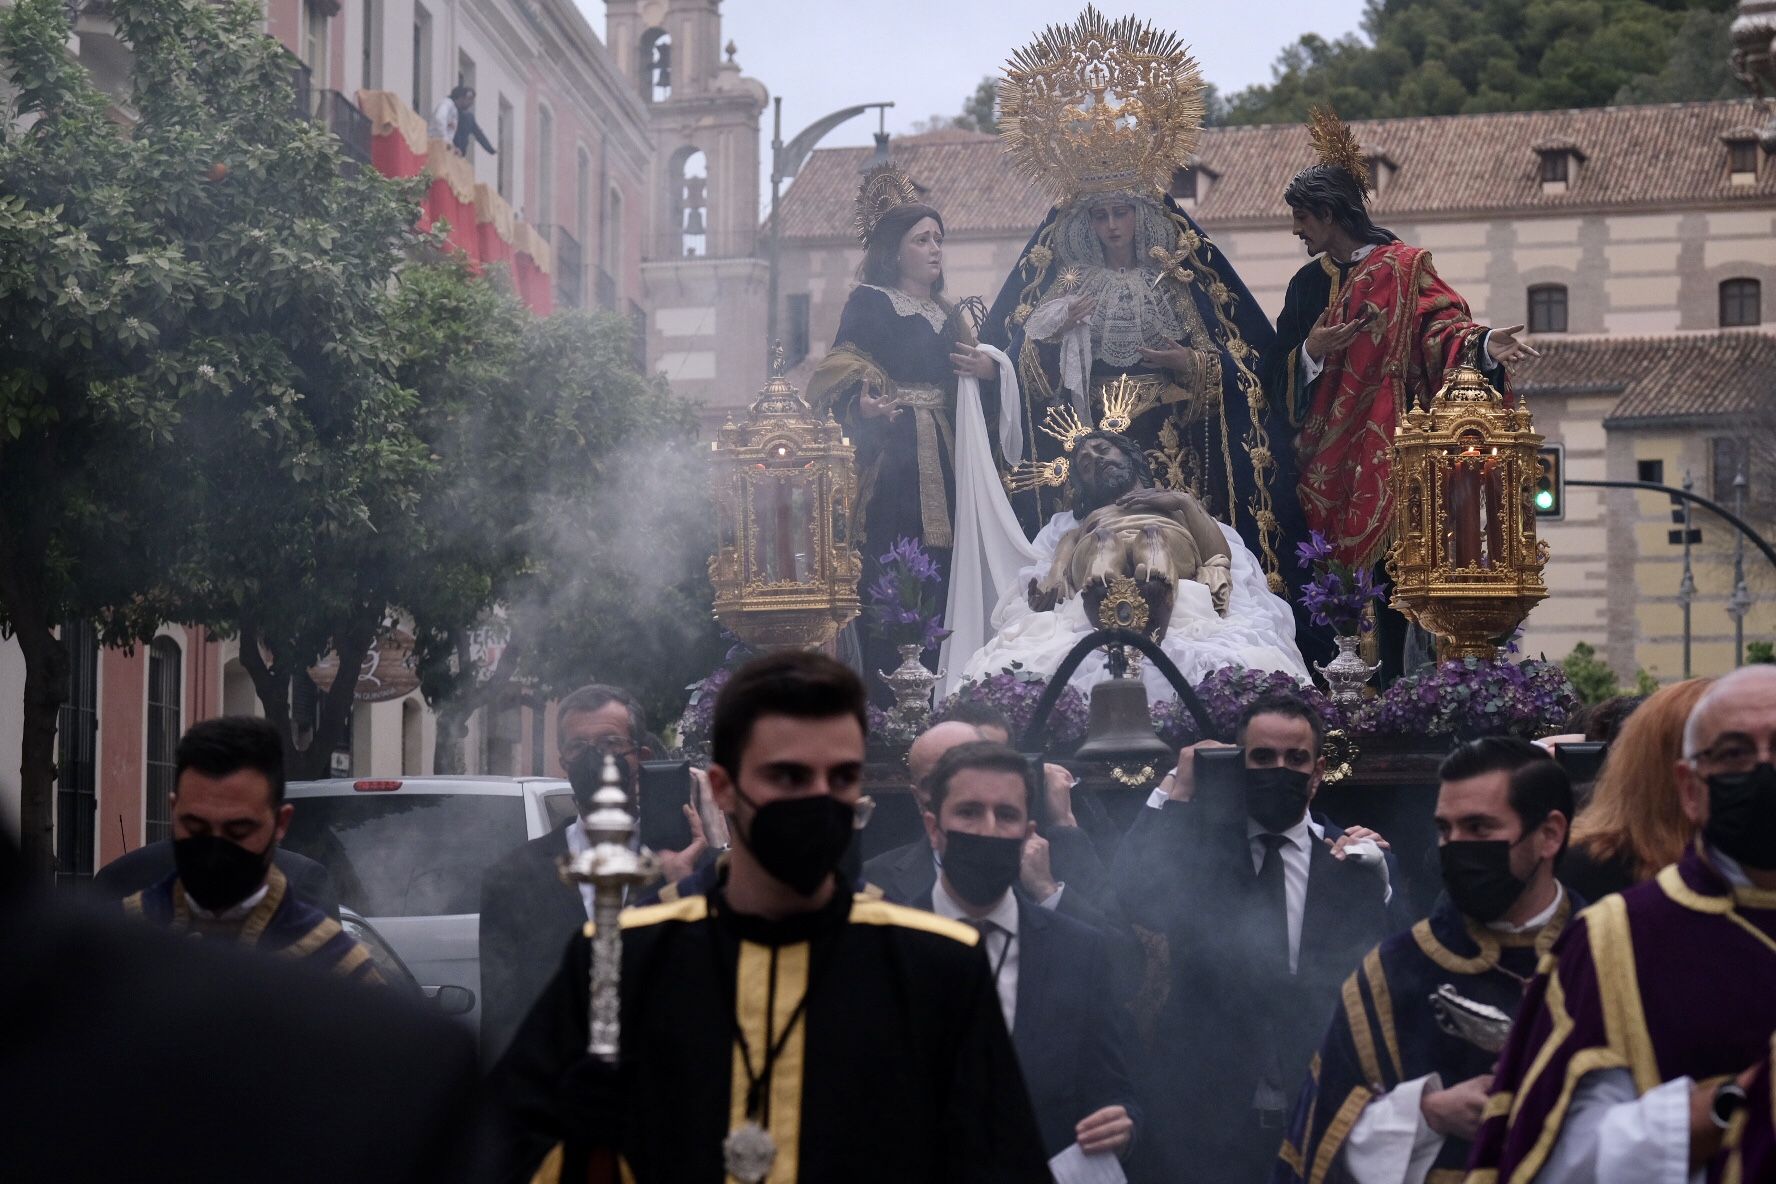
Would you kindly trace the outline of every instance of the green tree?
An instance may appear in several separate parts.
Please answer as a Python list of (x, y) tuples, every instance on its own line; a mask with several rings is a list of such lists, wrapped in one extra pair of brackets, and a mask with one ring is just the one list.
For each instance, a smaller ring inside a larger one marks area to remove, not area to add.
[(1580, 641), (1562, 662), (1563, 668), (1583, 704), (1589, 706), (1623, 695), (1647, 696), (1660, 688), (1657, 680), (1644, 669), (1637, 670), (1633, 689), (1627, 689), (1620, 685), (1614, 672), (1607, 663), (1597, 656), (1596, 648), (1587, 643)]
[(694, 410), (659, 381), (641, 377), (629, 361), (629, 325), (617, 315), (566, 312), (541, 320), (459, 263), (446, 261), (404, 272), (389, 321), (401, 334), (399, 378), (418, 398), (411, 421), (434, 462), (421, 483), (415, 532), (392, 564), (381, 596), (413, 619), (422, 692), (439, 715), (433, 762), (439, 771), (463, 770), (462, 742), (470, 715), (521, 689), (543, 698), (594, 680), (620, 682), (662, 711), (682, 708), (684, 684), (708, 670), (710, 511)]
[[(142, 639), (160, 619), (221, 623), (216, 606), (326, 594), (320, 583), (289, 577), (321, 539), (371, 534), (380, 496), (420, 459), (398, 421), (404, 398), (378, 357), (377, 310), (394, 267), (411, 240), (415, 209), (400, 187), (375, 177), (343, 178), (336, 141), (294, 109), (287, 52), (260, 33), (261, 9), (245, 2), (216, 7), (190, 0), (116, 0), (119, 37), (133, 48), (132, 123), (119, 127), (82, 67), (66, 53), (66, 9), (56, 0), (24, 0), (0, 16), (0, 61), (16, 92), (0, 150), (0, 425), (0, 616), (20, 641), (27, 669), (21, 772), (23, 841), (31, 874), (45, 876), (53, 862), (54, 723), (67, 691), (67, 657), (53, 631), (64, 619), (93, 619), (109, 645)], [(270, 648), (324, 650), (327, 638), (270, 636)]]
[(955, 126), (968, 130), (996, 134), (999, 130), (997, 103), (997, 78), (990, 75), (981, 80), (974, 91), (964, 102), (962, 114), (955, 120)]
[(1726, 30), (1733, 6), (1730, 0), (1368, 0), (1360, 34), (1332, 41), (1309, 33), (1278, 54), (1271, 83), (1252, 87), (1231, 96), (1226, 122), (1237, 124), (1300, 121), (1314, 103), (1332, 103), (1345, 118), (1376, 118), (1593, 106), (1617, 102), (1674, 101), (1717, 98), (1737, 93), (1727, 69)]

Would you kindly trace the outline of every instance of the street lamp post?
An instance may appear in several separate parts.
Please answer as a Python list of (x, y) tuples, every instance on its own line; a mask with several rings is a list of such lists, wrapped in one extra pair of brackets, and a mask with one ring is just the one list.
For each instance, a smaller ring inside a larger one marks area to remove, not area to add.
[[(1740, 533), (1736, 536), (1734, 587), (1728, 606), (1728, 611), (1735, 623), (1735, 668), (1744, 664), (1744, 619), (1752, 603), (1745, 580), (1744, 563), (1745, 535)], [(1743, 458), (1737, 468), (1733, 484), (1735, 516), (1743, 518), (1744, 513), (1744, 503), (1747, 486)]]
[[(1686, 498), (1683, 508), (1683, 570), (1678, 596), (1682, 608), (1683, 628), (1683, 676), (1686, 680), (1692, 677), (1692, 629), (1691, 624), (1692, 606), (1696, 590), (1692, 565), (1692, 517), (1691, 504)], [(1687, 469), (1682, 487), (1686, 493), (1693, 491), (1693, 479)]]
[(767, 329), (765, 343), (768, 354), (778, 339), (780, 254), (779, 200), (781, 183), (795, 175), (818, 141), (835, 128), (867, 110), (876, 109), (882, 112), (882, 125), (876, 136), (877, 160), (887, 160), (887, 138), (885, 130), (885, 110), (895, 105), (892, 101), (861, 104), (834, 112), (812, 123), (786, 144), (782, 138), (781, 95), (774, 98), (774, 124), (772, 153)]

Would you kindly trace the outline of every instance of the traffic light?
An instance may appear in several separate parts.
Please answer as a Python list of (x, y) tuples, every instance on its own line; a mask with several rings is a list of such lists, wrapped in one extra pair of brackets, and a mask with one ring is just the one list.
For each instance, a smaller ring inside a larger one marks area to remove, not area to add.
[(1533, 501), (1535, 512), (1538, 518), (1548, 520), (1561, 520), (1564, 516), (1564, 475), (1563, 468), (1564, 450), (1562, 445), (1554, 444), (1539, 449), (1540, 470), (1534, 486)]

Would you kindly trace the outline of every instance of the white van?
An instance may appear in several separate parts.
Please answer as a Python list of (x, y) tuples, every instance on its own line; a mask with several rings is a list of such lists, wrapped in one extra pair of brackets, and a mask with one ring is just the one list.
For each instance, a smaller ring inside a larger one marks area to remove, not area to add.
[(389, 779), (339, 779), (289, 783), (286, 796), (296, 808), (284, 845), (327, 866), (343, 905), (361, 915), (387, 940), (424, 989), (456, 985), (474, 993), (475, 1005), (457, 1016), (474, 1031), (479, 1031), (478, 909), (485, 870), (509, 852), (577, 815), (569, 784), (562, 779), (479, 776), (432, 776)]

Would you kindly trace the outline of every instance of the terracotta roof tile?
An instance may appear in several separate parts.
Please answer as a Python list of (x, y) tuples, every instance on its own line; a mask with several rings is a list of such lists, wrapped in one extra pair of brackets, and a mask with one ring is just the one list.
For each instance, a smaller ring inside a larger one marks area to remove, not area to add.
[(1530, 359), (1514, 370), (1514, 383), (1534, 408), (1537, 396), (1620, 391), (1620, 398), (1605, 421), (1612, 426), (1673, 418), (1717, 418), (1776, 408), (1776, 336), (1757, 330), (1731, 330), (1707, 333), (1653, 337), (1535, 338), (1541, 357)]
[[(1722, 136), (1764, 122), (1758, 104), (1751, 100), (1413, 118), (1352, 123), (1359, 140), (1397, 166), (1372, 205), (1379, 221), (1415, 215), (1517, 213), (1699, 202), (1762, 205), (1776, 201), (1776, 159), (1762, 157), (1757, 183), (1739, 186), (1730, 181)], [(1005, 158), (995, 138), (977, 132), (896, 139), (895, 157), (942, 211), (951, 234), (1029, 231), (1046, 212), (1047, 201)], [(1306, 130), (1297, 124), (1207, 128), (1198, 159), (1217, 177), (1193, 212), (1206, 224), (1284, 220), (1288, 213), (1280, 195), (1294, 173), (1312, 161)], [(813, 153), (783, 199), (784, 235), (791, 239), (847, 238), (856, 186), (872, 149), (822, 149)], [(1584, 156), (1565, 192), (1544, 192), (1535, 144), (1569, 144)]]

